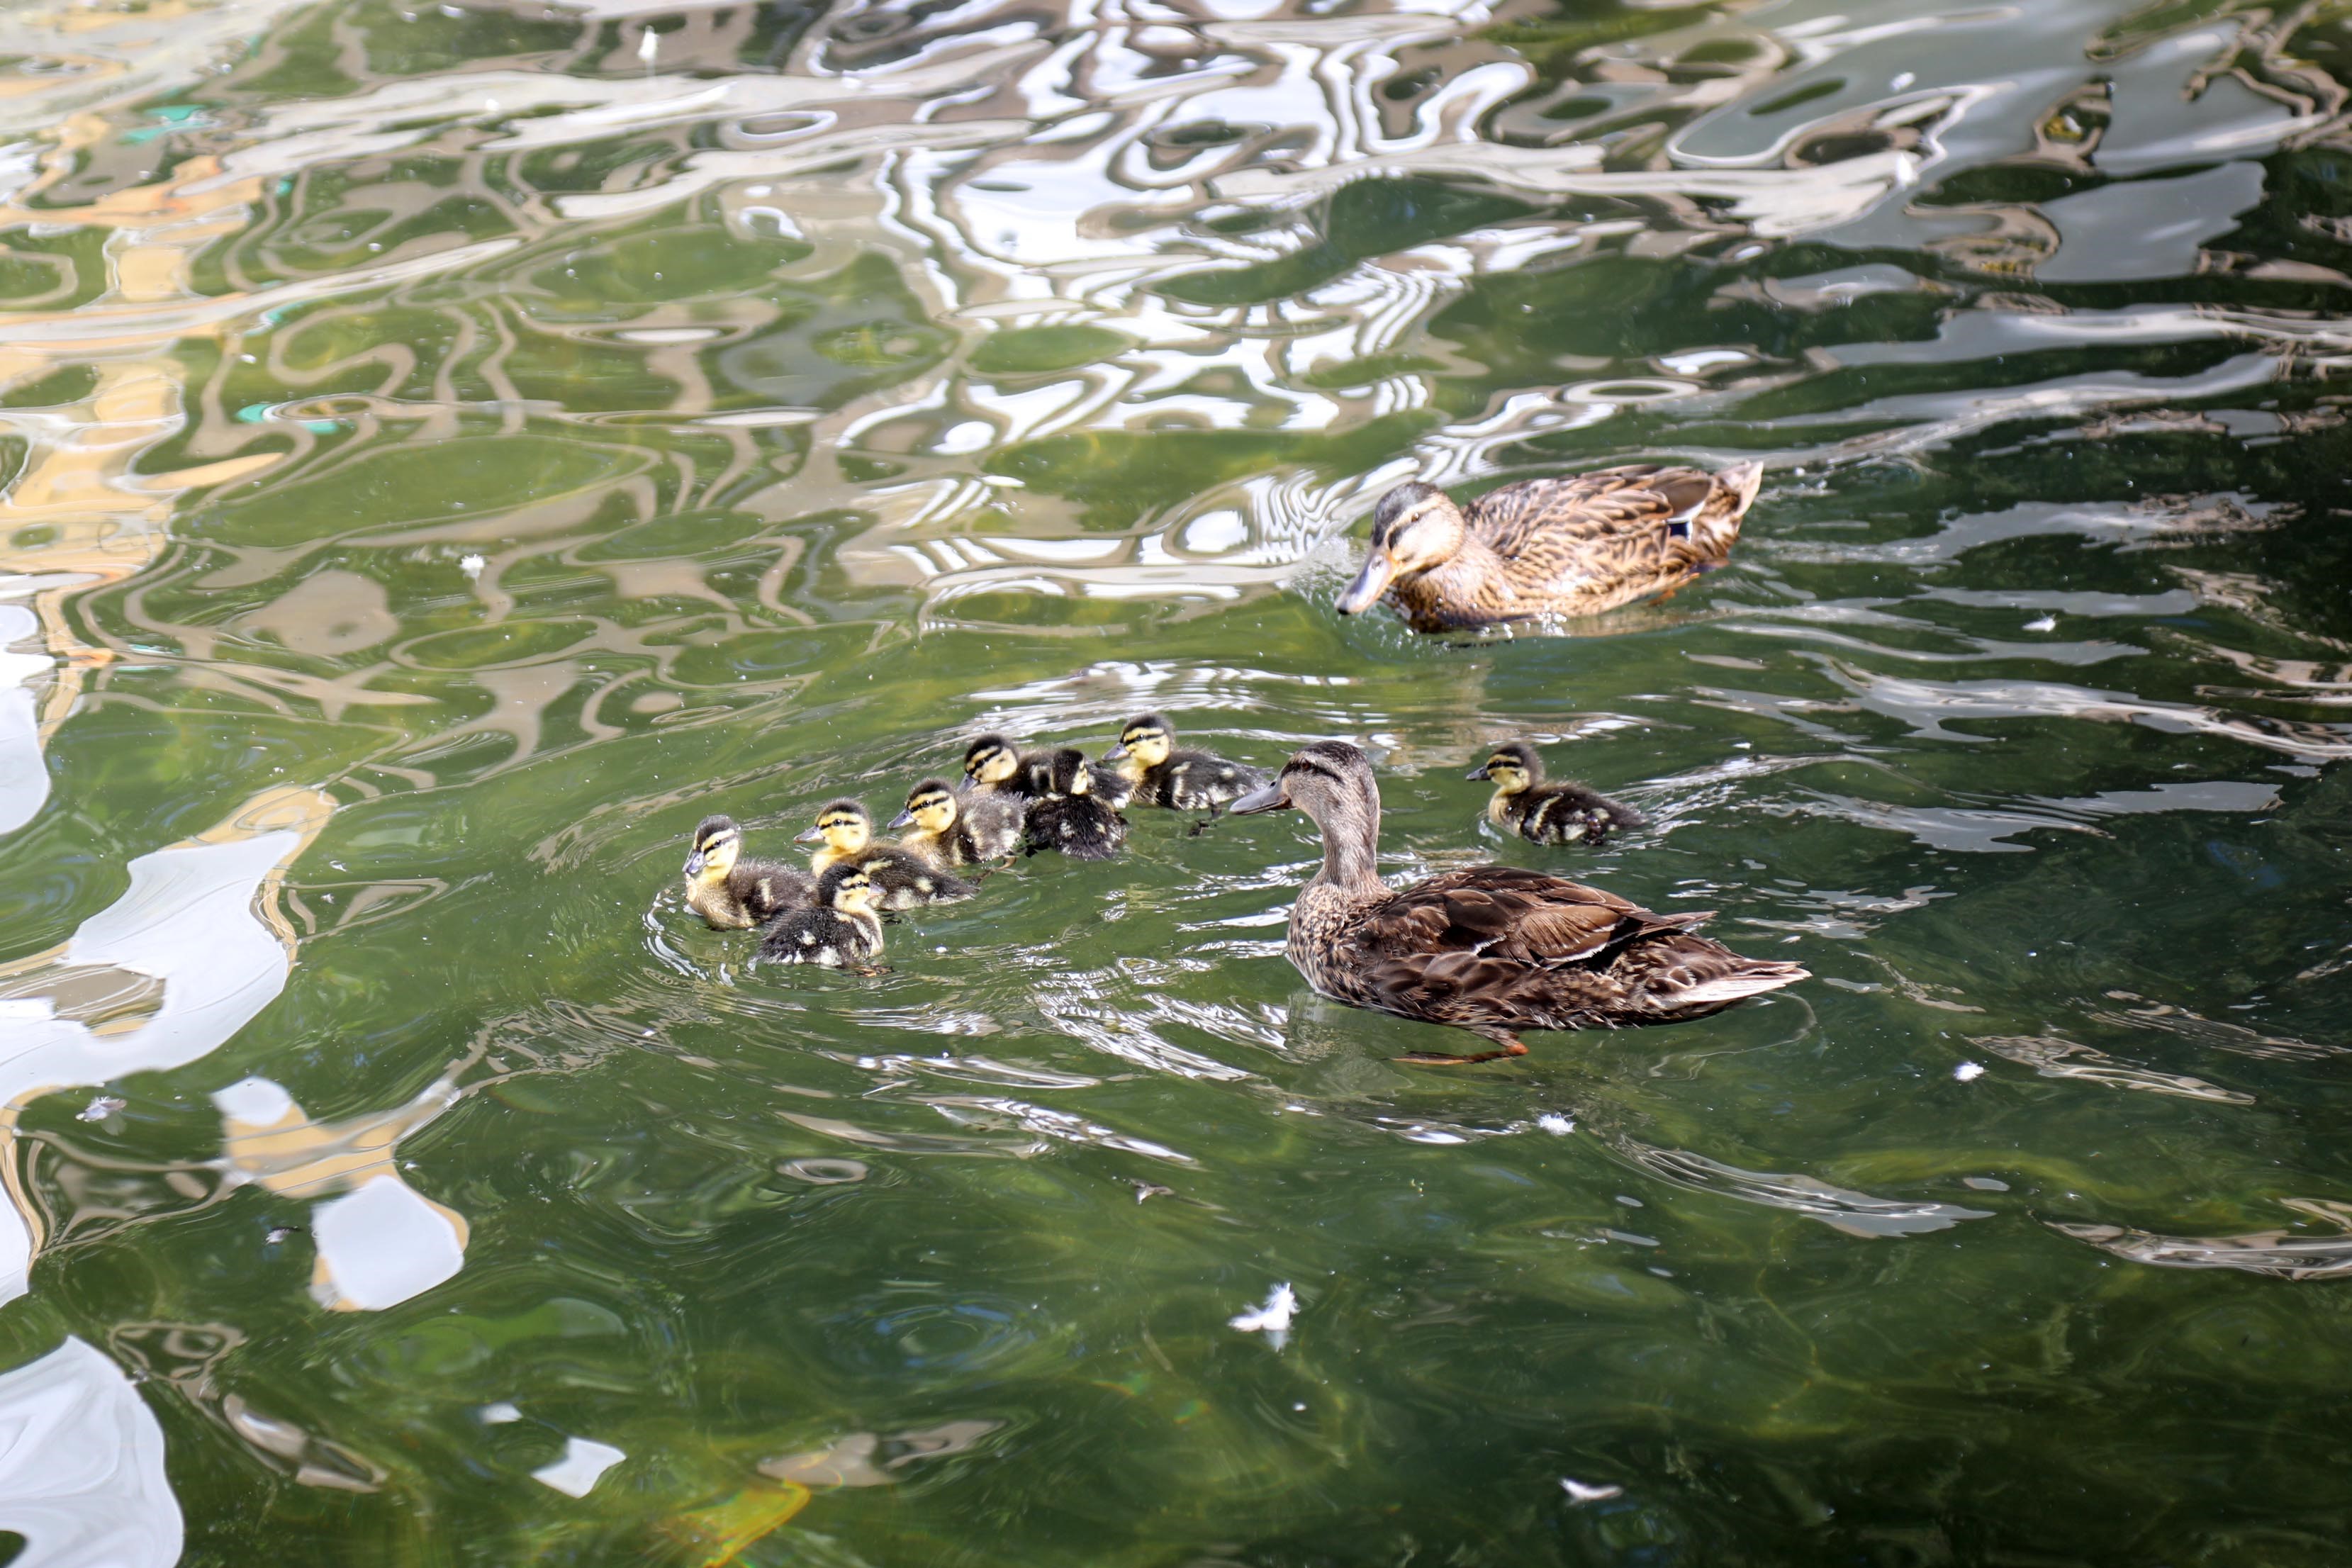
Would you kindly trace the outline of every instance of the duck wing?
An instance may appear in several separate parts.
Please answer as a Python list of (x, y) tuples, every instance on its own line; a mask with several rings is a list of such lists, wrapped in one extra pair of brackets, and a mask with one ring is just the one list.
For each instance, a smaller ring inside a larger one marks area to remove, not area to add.
[(1391, 962), (1452, 954), (1471, 955), (1520, 965), (1545, 966), (1588, 962), (1645, 934), (1685, 930), (1708, 918), (1706, 913), (1659, 915), (1602, 889), (1523, 868), (1488, 866), (1442, 874), (1403, 889), (1362, 916), (1357, 939), (1369, 954)]
[(1630, 465), (1560, 479), (1531, 480), (1504, 487), (1471, 503), (1466, 518), (1474, 532), (1511, 563), (1513, 574), (1529, 587), (1564, 589), (1597, 577), (1656, 578), (1660, 586), (1723, 561), (1735, 539), (1745, 500), (1703, 470), (1658, 465)]
[(1673, 1023), (1696, 1018), (1808, 977), (1797, 964), (1748, 958), (1687, 929), (1708, 918), (1706, 913), (1657, 914), (1600, 889), (1516, 868), (1487, 867), (1444, 875), (1402, 889), (1361, 917), (1348, 983), (1354, 1000), (1404, 1016), (1478, 1027), (1565, 1029)]

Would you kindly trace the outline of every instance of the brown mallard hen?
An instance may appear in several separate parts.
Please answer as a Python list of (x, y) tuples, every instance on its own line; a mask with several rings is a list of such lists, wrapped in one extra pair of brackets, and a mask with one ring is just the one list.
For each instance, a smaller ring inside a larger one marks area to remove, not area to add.
[(712, 929), (748, 929), (785, 910), (805, 904), (814, 891), (814, 880), (793, 867), (770, 860), (741, 858), (742, 832), (734, 820), (723, 815), (705, 817), (695, 831), (683, 873), (686, 904)]
[(1601, 846), (1612, 827), (1642, 826), (1645, 819), (1637, 811), (1572, 781), (1546, 784), (1540, 755), (1527, 742), (1510, 742), (1495, 745), (1486, 762), (1466, 774), (1467, 779), (1493, 781), (1496, 789), (1486, 808), (1487, 819), (1503, 830), (1541, 846), (1580, 843), (1595, 848)]
[(1317, 742), (1294, 754), (1273, 784), (1232, 804), (1236, 815), (1295, 806), (1314, 818), (1324, 837), (1325, 864), (1302, 890), (1290, 916), (1286, 954), (1315, 991), (1353, 1005), (1473, 1030), (1498, 1047), (1476, 1054), (1415, 1053), (1402, 1059), (1435, 1063), (1474, 1062), (1525, 1053), (1519, 1031), (1669, 1024), (1706, 1016), (1741, 1000), (1809, 977), (1798, 964), (1747, 958), (1691, 931), (1707, 913), (1655, 914), (1604, 890), (1531, 870), (1493, 865), (1449, 872), (1394, 889), (1376, 875), (1380, 803), (1372, 769), (1359, 750), (1343, 742)]
[(1415, 632), (1445, 631), (1545, 616), (1592, 616), (1654, 595), (1668, 595), (1726, 561), (1761, 483), (1762, 466), (1750, 461), (1711, 474), (1687, 468), (1636, 465), (1506, 485), (1460, 507), (1434, 486), (1415, 482), (1391, 488), (1375, 508), (1370, 550), (1360, 574), (1336, 601), (1339, 614), (1357, 615), (1385, 596)]

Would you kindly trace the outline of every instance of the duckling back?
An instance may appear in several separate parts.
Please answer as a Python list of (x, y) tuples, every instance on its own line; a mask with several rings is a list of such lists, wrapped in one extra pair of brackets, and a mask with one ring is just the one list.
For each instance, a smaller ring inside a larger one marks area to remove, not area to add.
[(1052, 796), (1037, 802), (1029, 812), (1024, 837), (1028, 854), (1055, 850), (1078, 859), (1108, 859), (1119, 855), (1125, 847), (1129, 825), (1117, 812), (1090, 795)]
[(902, 910), (924, 905), (958, 901), (973, 896), (977, 889), (972, 882), (956, 876), (932, 858), (900, 846), (872, 846), (855, 856), (855, 863), (866, 871), (873, 886), (875, 905), (885, 910)]
[(1497, 798), (1497, 823), (1531, 843), (1551, 846), (1580, 843), (1592, 847), (1601, 847), (1612, 828), (1640, 826), (1646, 821), (1637, 811), (1579, 784), (1565, 783), (1538, 786)]
[(866, 963), (881, 952), (882, 940), (879, 922), (827, 907), (811, 906), (787, 910), (769, 924), (759, 949), (759, 961), (841, 967)]

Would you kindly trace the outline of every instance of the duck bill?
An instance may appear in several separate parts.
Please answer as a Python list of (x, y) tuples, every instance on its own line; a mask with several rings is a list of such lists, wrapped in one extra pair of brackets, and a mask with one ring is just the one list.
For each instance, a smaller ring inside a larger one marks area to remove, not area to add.
[(1489, 769), (1483, 764), (1471, 770), (1465, 775), (1465, 781), (1482, 781), (1490, 779)]
[(1382, 552), (1375, 551), (1367, 559), (1358, 575), (1338, 599), (1335, 606), (1340, 615), (1351, 616), (1362, 613), (1377, 602), (1396, 576), (1396, 565)]
[(806, 844), (818, 842), (824, 837), (822, 828), (814, 826), (795, 835), (793, 841), (797, 844)]
[(912, 810), (902, 810), (887, 824), (887, 828), (894, 830), (908, 826), (914, 823), (915, 819)]
[(1232, 802), (1226, 809), (1230, 815), (1249, 815), (1268, 812), (1286, 807), (1292, 804), (1281, 784), (1277, 782), (1249, 793)]
[(707, 855), (701, 850), (693, 851), (684, 863), (683, 875), (689, 879), (699, 876), (707, 863)]
[(1124, 761), (1131, 754), (1129, 749), (1124, 744), (1118, 744), (1105, 752), (1100, 760), (1107, 763), (1115, 763)]

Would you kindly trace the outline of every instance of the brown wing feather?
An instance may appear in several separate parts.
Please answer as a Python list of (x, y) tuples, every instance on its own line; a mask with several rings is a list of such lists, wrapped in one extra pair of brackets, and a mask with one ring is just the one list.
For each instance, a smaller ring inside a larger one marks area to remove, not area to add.
[[(1490, 585), (1498, 604), (1557, 599), (1566, 610), (1603, 606), (1679, 585), (1697, 572), (1721, 563), (1738, 531), (1714, 523), (1713, 513), (1731, 505), (1712, 475), (1692, 468), (1634, 464), (1567, 478), (1528, 480), (1500, 488), (1469, 504), (1465, 517), (1475, 533), (1504, 559), (1505, 582)], [(1697, 527), (1693, 514), (1705, 511), (1709, 525)]]

